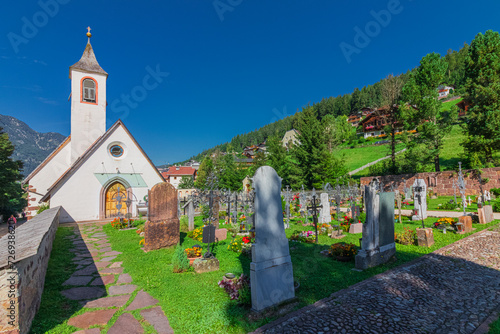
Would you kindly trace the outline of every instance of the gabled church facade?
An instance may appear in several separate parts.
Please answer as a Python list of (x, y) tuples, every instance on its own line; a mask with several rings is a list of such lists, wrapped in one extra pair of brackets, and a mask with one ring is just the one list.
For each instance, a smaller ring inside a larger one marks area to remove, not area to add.
[(106, 82), (108, 75), (98, 64), (90, 42), (90, 31), (87, 35), (89, 39), (81, 59), (70, 67), (69, 76), (71, 80), (71, 135), (35, 169), (23, 182), (28, 185), (28, 207), (26, 211), (28, 218), (34, 216), (40, 205), (47, 204), (51, 207), (62, 206), (60, 222), (88, 221), (105, 219), (128, 214), (138, 216), (138, 202), (144, 202), (150, 188), (165, 180), (120, 119), (106, 131)]

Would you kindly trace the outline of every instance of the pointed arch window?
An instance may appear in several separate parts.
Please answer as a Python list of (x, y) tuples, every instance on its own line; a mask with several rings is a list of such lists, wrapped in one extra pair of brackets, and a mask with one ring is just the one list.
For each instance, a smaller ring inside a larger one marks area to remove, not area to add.
[(96, 83), (93, 79), (87, 78), (85, 78), (82, 83), (82, 101), (85, 102), (92, 103), (96, 103)]

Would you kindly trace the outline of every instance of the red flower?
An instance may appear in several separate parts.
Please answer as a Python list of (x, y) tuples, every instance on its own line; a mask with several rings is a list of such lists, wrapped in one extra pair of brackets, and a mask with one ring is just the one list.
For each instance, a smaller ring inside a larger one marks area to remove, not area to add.
[(251, 241), (249, 237), (243, 237), (242, 240), (245, 244), (250, 243), (250, 241)]

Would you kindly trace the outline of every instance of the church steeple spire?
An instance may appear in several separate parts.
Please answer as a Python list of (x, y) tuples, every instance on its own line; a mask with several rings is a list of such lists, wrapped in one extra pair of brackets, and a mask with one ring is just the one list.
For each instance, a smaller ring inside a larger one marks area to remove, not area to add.
[(80, 70), (86, 72), (102, 74), (106, 76), (109, 74), (103, 70), (97, 61), (92, 47), (90, 41), (92, 35), (90, 32), (91, 28), (89, 27), (86, 29), (88, 30), (87, 34), (86, 34), (88, 38), (88, 42), (81, 58), (78, 62), (71, 66), (70, 67), (70, 79), (71, 77), (71, 70), (73, 69)]

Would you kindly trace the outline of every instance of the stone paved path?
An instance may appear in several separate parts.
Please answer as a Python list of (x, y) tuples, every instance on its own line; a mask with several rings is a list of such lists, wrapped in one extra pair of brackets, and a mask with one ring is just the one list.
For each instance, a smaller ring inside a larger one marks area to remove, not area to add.
[(494, 231), (486, 230), (477, 233), (425, 256), (337, 292), (326, 298), (260, 328), (255, 333), (447, 333), (473, 333), (496, 309), (500, 310), (500, 227)]
[[(67, 237), (75, 246), (69, 250), (76, 256), (72, 260), (78, 266), (71, 277), (63, 283), (65, 290), (60, 292), (67, 298), (80, 301), (85, 313), (73, 317), (68, 320), (68, 324), (76, 328), (74, 334), (100, 334), (105, 325), (112, 325), (106, 332), (123, 334), (130, 333), (139, 334), (144, 332), (143, 324), (152, 325), (158, 333), (172, 334), (173, 331), (157, 300), (133, 284), (132, 276), (123, 272), (122, 264), (119, 260), (120, 252), (113, 251), (101, 224), (94, 223), (92, 224), (82, 224), (75, 227), (75, 234)], [(129, 312), (139, 310), (139, 319)], [(118, 318), (111, 320), (115, 313), (119, 314)]]

